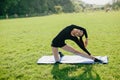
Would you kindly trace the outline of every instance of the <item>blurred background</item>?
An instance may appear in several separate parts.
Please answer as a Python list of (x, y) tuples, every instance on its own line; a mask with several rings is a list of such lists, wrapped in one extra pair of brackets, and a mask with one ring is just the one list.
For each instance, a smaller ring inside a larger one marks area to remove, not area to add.
[(120, 0), (0, 0), (0, 19), (9, 18), (27, 17), (38, 16), (42, 16), (54, 14), (67, 13), (74, 13), (87, 12), (102, 11), (100, 10), (107, 12), (112, 11), (110, 10), (118, 11), (120, 8)]

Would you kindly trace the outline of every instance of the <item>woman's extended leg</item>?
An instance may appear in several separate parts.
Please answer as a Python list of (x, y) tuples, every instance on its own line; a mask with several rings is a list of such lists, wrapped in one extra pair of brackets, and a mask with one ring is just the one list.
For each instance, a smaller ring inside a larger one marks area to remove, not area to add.
[(76, 50), (70, 46), (66, 45), (63, 47), (62, 48), (62, 49), (73, 53), (81, 56), (95, 60), (95, 57), (93, 57), (87, 54), (82, 53)]
[(58, 48), (54, 47), (52, 47), (52, 51), (56, 62), (59, 62), (60, 58), (58, 52)]

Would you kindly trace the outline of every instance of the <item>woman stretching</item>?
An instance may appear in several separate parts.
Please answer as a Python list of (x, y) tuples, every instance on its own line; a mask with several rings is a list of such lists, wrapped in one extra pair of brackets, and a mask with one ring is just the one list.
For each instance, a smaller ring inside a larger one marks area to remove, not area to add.
[[(92, 54), (85, 48), (87, 46), (88, 42), (88, 35), (86, 29), (79, 26), (73, 25), (69, 25), (71, 26), (68, 26), (61, 31), (52, 41), (51, 47), (52, 45), (52, 50), (56, 63), (59, 63), (60, 62), (60, 58), (61, 57), (64, 55), (62, 53), (58, 52), (58, 48), (62, 48), (62, 49), (73, 53), (77, 55), (81, 56), (94, 60), (94, 62), (104, 63), (102, 61), (90, 55)], [(66, 42), (64, 41), (68, 39), (73, 41), (86, 53), (88, 54), (85, 54), (77, 50), (70, 46), (65, 43)], [(85, 38), (86, 38), (84, 42), (83, 43), (82, 37), (85, 36)], [(59, 54), (60, 56), (59, 58)]]

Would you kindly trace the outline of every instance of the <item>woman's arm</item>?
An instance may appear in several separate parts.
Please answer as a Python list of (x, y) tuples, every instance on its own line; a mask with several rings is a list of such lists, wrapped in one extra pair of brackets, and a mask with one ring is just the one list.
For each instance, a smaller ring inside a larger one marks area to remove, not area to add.
[(84, 42), (84, 46), (87, 47), (88, 43), (88, 38), (86, 38)]
[(91, 55), (89, 51), (85, 48), (82, 38), (82, 36), (79, 40), (77, 37), (72, 40), (84, 51), (89, 55)]

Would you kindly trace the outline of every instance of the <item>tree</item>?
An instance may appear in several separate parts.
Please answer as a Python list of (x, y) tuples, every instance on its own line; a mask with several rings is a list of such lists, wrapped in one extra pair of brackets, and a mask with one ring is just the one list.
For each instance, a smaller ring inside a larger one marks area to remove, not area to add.
[(60, 14), (61, 12), (62, 14), (62, 7), (60, 6), (56, 6), (54, 7), (56, 11), (56, 13)]
[(119, 10), (120, 8), (120, 0), (114, 3), (113, 4), (112, 6), (113, 10)]
[(10, 8), (11, 7), (17, 5), (17, 4), (19, 0), (0, 0), (0, 15), (1, 15), (9, 14), (9, 12), (8, 12)]
[[(59, 12), (63, 12), (61, 11), (66, 12), (73, 12), (74, 10), (74, 6), (72, 2), (70, 1), (72, 0), (0, 0), (0, 16), (5, 16), (6, 14), (9, 15), (17, 15), (15, 16), (20, 15), (18, 16), (25, 15), (23, 16), (27, 15), (31, 16), (36, 15), (42, 15), (40, 14), (44, 15), (48, 15), (50, 13), (56, 13), (56, 11)], [(57, 6), (56, 8), (54, 7)]]

